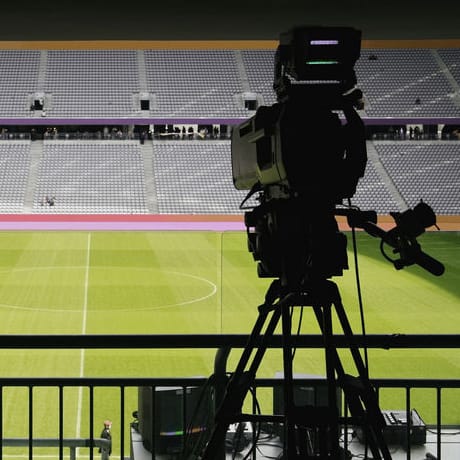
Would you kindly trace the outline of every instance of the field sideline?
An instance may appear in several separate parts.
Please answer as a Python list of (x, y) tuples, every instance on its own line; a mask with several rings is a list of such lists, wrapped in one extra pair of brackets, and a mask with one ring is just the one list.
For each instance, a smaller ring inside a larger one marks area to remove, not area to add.
[[(246, 248), (246, 235), (240, 231), (46, 231), (0, 232), (0, 334), (65, 334), (248, 333), (252, 327), (269, 281), (257, 278), (255, 264)], [(419, 240), (424, 250), (446, 264), (446, 275), (436, 279), (415, 266), (398, 272), (379, 254), (379, 241), (358, 233), (361, 279), (366, 312), (367, 333), (456, 334), (460, 331), (459, 232), (437, 232), (424, 234)], [(167, 376), (208, 375), (212, 372), (214, 350), (197, 350), (121, 351), (116, 350), (2, 351), (2, 376)], [(390, 351), (372, 350), (370, 354), (370, 377), (397, 377), (460, 378), (460, 358), (457, 350), (408, 350)], [(19, 409), (26, 400), (26, 389), (5, 388), (4, 396), (5, 437), (27, 436), (27, 411)], [(56, 431), (56, 417), (49, 417), (56, 409), (56, 390), (39, 388), (35, 397), (34, 436), (47, 436)], [(67, 389), (65, 436), (85, 436), (87, 391)], [(343, 277), (335, 278), (339, 286), (349, 318), (356, 333), (360, 332), (353, 271), (349, 269)], [(295, 365), (295, 372), (324, 375), (323, 353), (319, 350), (297, 351)], [(116, 390), (96, 391), (95, 428), (106, 417), (117, 419)], [(443, 419), (445, 423), (460, 425), (458, 391), (443, 392)], [(412, 397), (412, 403), (426, 421), (433, 417), (434, 392), (418, 391)], [(282, 365), (279, 352), (268, 352), (259, 376), (271, 377)], [(402, 408), (403, 393), (381, 395), (386, 408)], [(302, 333), (318, 334), (318, 328), (310, 313), (305, 310)], [(128, 421), (136, 405), (135, 388), (128, 392)], [(269, 411), (270, 396), (262, 396), (262, 403)], [(236, 351), (231, 357), (230, 369), (240, 355)], [(8, 455), (20, 455), (19, 450), (8, 449)], [(114, 426), (115, 436), (119, 427)]]

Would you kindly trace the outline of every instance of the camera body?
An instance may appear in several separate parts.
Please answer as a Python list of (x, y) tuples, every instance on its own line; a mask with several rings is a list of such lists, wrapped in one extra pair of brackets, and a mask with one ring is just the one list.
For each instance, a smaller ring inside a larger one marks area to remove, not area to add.
[[(278, 277), (287, 284), (296, 285), (309, 279), (339, 276), (347, 266), (346, 237), (340, 233), (334, 215), (335, 205), (354, 195), (359, 178), (363, 176), (367, 160), (364, 125), (356, 110), (361, 107), (362, 93), (356, 86), (356, 77), (353, 67), (360, 54), (360, 32), (350, 27), (297, 27), (281, 36), (275, 59), (273, 87), (279, 101), (271, 106), (261, 106), (253, 117), (233, 129), (231, 146), (233, 181), (238, 190), (250, 190), (249, 195), (258, 192), (259, 205), (245, 214), (249, 250), (259, 262), (258, 271), (259, 277)], [(340, 110), (345, 117), (339, 117)]]
[[(232, 130), (232, 168), (234, 186), (240, 190), (249, 190), (257, 184), (261, 187), (282, 183), (297, 191), (307, 193), (316, 192), (327, 181), (334, 190), (325, 190), (337, 200), (353, 195), (358, 178), (363, 175), (367, 159), (365, 147), (364, 124), (354, 109), (359, 106), (362, 96), (361, 90), (355, 88), (356, 80), (353, 66), (360, 53), (360, 32), (352, 28), (336, 27), (300, 27), (281, 35), (280, 43), (275, 56), (274, 88), (279, 103), (260, 107), (252, 118)], [(343, 111), (346, 121), (344, 125), (335, 111)]]
[(337, 113), (305, 96), (303, 89), (296, 98), (291, 98), (285, 102), (259, 108), (254, 117), (232, 130), (232, 161), (233, 181), (236, 188), (240, 190), (250, 190), (256, 186), (262, 188), (281, 183), (291, 190), (302, 195), (314, 194), (319, 198), (337, 203), (354, 195), (359, 178), (363, 176), (367, 159), (364, 124), (351, 104), (344, 110), (346, 123), (344, 124)]

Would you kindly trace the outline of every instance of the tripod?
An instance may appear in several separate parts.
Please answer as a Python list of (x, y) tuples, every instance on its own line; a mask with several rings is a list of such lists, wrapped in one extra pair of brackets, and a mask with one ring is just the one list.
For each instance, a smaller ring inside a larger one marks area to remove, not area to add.
[[(216, 422), (209, 442), (201, 459), (206, 460), (215, 460), (225, 437), (229, 424), (240, 421), (257, 419), (258, 416), (245, 416), (240, 412), (246, 395), (255, 378), (257, 370), (268, 347), (268, 340), (273, 334), (280, 320), (282, 324), (284, 383), (284, 399), (285, 415), (270, 417), (274, 421), (281, 421), (284, 425), (284, 460), (295, 460), (326, 459), (337, 460), (343, 458), (339, 442), (339, 428), (341, 424), (336, 391), (338, 385), (342, 390), (351, 415), (346, 422), (362, 426), (366, 435), (366, 439), (374, 459), (392, 460), (383, 435), (384, 420), (378, 405), (377, 397), (370, 383), (362, 357), (353, 337), (353, 333), (342, 303), (337, 285), (330, 280), (324, 279), (307, 288), (303, 288), (297, 292), (284, 292), (279, 280), (273, 281), (266, 294), (265, 303), (259, 307), (259, 314), (235, 371), (228, 384), (226, 393), (216, 416)], [(301, 407), (295, 406), (293, 394), (293, 343), (291, 331), (291, 307), (308, 306), (312, 307), (324, 340), (326, 364), (326, 376), (328, 388), (328, 406), (324, 407), (305, 406)], [(357, 378), (346, 374), (338, 353), (334, 346), (331, 308), (334, 307), (358, 373)]]

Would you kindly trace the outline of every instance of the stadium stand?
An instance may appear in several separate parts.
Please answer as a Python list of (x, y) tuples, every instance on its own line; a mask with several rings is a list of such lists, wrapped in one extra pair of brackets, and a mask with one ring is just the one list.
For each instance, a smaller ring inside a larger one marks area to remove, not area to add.
[(376, 142), (374, 144), (384, 166), (407, 203), (411, 208), (422, 199), (431, 205), (436, 214), (456, 215), (460, 214), (460, 181), (459, 177), (460, 165), (460, 143), (439, 141), (433, 142), (413, 142), (394, 143)]
[(29, 118), (31, 113), (31, 105), (34, 93), (38, 90), (38, 83), (41, 55), (40, 51), (32, 50), (0, 50), (0, 60), (2, 64), (2, 70), (0, 73), (0, 111), (1, 117), (10, 116)]
[[(232, 183), (231, 156), (230, 141), (164, 141), (154, 142), (153, 157), (159, 212), (166, 214), (176, 213), (207, 214), (217, 213), (230, 214), (240, 213), (239, 206), (246, 193), (235, 190)], [(360, 181), (352, 201), (353, 204), (363, 209), (374, 209), (380, 214), (387, 214), (391, 211), (401, 211), (416, 204), (422, 199), (435, 206), (440, 214), (457, 214), (459, 210), (458, 189), (457, 166), (460, 159), (458, 151), (460, 147), (457, 143), (443, 144), (434, 143), (436, 147), (431, 155), (431, 150), (419, 143), (413, 145), (408, 142), (398, 143), (376, 144), (377, 151), (381, 152), (385, 145), (398, 158), (407, 150), (414, 152), (423, 149), (425, 154), (420, 157), (419, 163), (430, 164), (429, 170), (434, 170), (437, 164), (438, 176), (434, 175), (426, 178), (425, 184), (419, 179), (406, 180), (407, 176), (417, 175), (417, 170), (413, 171), (410, 166), (410, 157), (407, 164), (396, 161), (393, 169), (388, 168), (387, 174), (377, 172), (373, 159), (369, 158), (365, 175)], [(390, 184), (401, 171), (410, 171), (403, 176), (403, 181), (395, 180), (398, 190), (405, 199), (403, 203), (398, 203), (390, 192)], [(388, 165), (388, 157), (383, 150), (384, 167)]]
[(237, 95), (242, 93), (243, 89), (239, 77), (234, 52), (230, 50), (145, 50), (145, 64), (147, 75), (148, 89), (154, 97), (154, 108), (150, 113), (160, 116), (181, 116), (210, 118), (215, 117), (248, 117), (248, 111), (238, 105)]
[(274, 50), (242, 50), (241, 52), (248, 79), (249, 87), (250, 91), (251, 91), (262, 96), (264, 105), (270, 105), (276, 102), (275, 94), (273, 90), (274, 58), (275, 54)]
[[(143, 164), (139, 144), (134, 142), (128, 141), (119, 142), (115, 141), (44, 141), (43, 155), (40, 167), (34, 202), (34, 210), (43, 213), (55, 212), (64, 213), (123, 213), (130, 214), (147, 212), (144, 193), (144, 175)], [(51, 206), (47, 198), (54, 200)]]
[[(154, 202), (154, 211), (163, 214), (240, 214), (239, 206), (247, 192), (235, 190), (232, 181), (231, 156), (231, 142), (227, 140), (185, 140), (149, 141), (144, 145), (128, 140), (121, 141), (49, 140), (42, 142), (43, 151), (32, 160), (36, 163), (36, 180), (31, 180), (31, 147), (37, 150), (39, 142), (5, 140), (0, 142), (1, 167), (0, 176), (1, 195), (0, 212), (71, 213), (120, 213), (135, 214), (153, 212), (149, 200)], [(391, 211), (401, 211), (416, 204), (422, 199), (432, 205), (438, 215), (460, 215), (459, 185), (458, 172), (460, 168), (460, 143), (455, 141), (408, 141), (368, 141), (368, 160), (365, 175), (359, 182), (351, 203), (363, 209), (374, 209), (380, 214), (387, 214)], [(56, 198), (50, 207), (45, 197)], [(32, 196), (30, 206), (24, 201), (27, 195)]]
[(439, 55), (445, 64), (447, 68), (450, 73), (454, 78), (457, 84), (460, 85), (460, 49), (439, 49), (438, 52)]
[(364, 177), (360, 179), (355, 194), (352, 199), (352, 204), (355, 205), (364, 210), (374, 210), (379, 214), (386, 214), (390, 211), (399, 210), (398, 205), (390, 193), (385, 183), (385, 180), (377, 172), (370, 158), (367, 164)]
[(134, 94), (139, 92), (139, 75), (136, 51), (130, 50), (49, 50), (47, 56), (45, 87), (45, 92), (51, 96), (46, 108), (47, 117), (117, 117), (133, 115), (134, 109)]
[(0, 212), (5, 213), (15, 213), (23, 211), (24, 200), (27, 184), (28, 173), (30, 162), (30, 141), (0, 141)]
[[(252, 113), (243, 106), (242, 95), (247, 90), (260, 96), (260, 102), (268, 106), (276, 101), (272, 88), (274, 49), (230, 50), (207, 49), (202, 50), (1, 50), (0, 55), (3, 64), (0, 79), (0, 108), (2, 117), (30, 118), (31, 116), (91, 118), (148, 116), (153, 117), (225, 118), (245, 119)], [(364, 114), (369, 118), (394, 117), (459, 117), (460, 113), (458, 49), (364, 49), (356, 65), (358, 81), (366, 96), (367, 104)], [(45, 112), (31, 110), (35, 95), (44, 95)], [(151, 104), (142, 110), (139, 101), (144, 93)]]
[(240, 212), (238, 207), (247, 192), (236, 191), (232, 182), (230, 141), (160, 141), (154, 143), (153, 154), (155, 181), (157, 185), (157, 199), (160, 213), (223, 214), (234, 214)]
[(408, 117), (412, 116), (431, 117), (439, 117), (460, 116), (460, 106), (454, 97), (458, 88), (453, 87), (435, 57), (436, 51), (425, 49), (395, 49), (375, 50), (367, 49), (361, 51), (361, 56), (356, 65), (357, 78), (367, 100), (365, 112), (368, 117)]
[[(146, 124), (153, 120), (186, 117), (200, 123), (210, 123), (218, 117), (233, 120), (246, 119), (255, 112), (244, 107), (241, 96), (246, 91), (256, 94), (258, 102), (269, 105), (276, 101), (272, 88), (274, 49), (238, 49), (51, 50), (0, 50), (3, 65), (0, 77), (0, 107), (2, 116), (26, 120), (44, 116), (48, 119), (63, 117), (76, 124), (81, 117), (99, 120), (124, 119), (127, 126), (141, 112)], [(246, 193), (234, 190), (232, 183), (230, 141), (152, 141), (141, 147), (134, 141), (89, 142), (45, 140), (42, 154), (36, 156), (37, 173), (31, 176), (7, 173), (14, 163), (27, 172), (30, 164), (30, 144), (37, 151), (37, 142), (31, 144), (13, 141), (17, 136), (2, 130), (2, 139), (11, 139), (2, 148), (2, 210), (6, 212), (123, 213), (240, 213), (238, 206)], [(362, 116), (383, 120), (393, 117), (459, 117), (460, 50), (456, 49), (404, 49), (363, 49), (356, 67), (359, 84), (363, 89), (368, 103)], [(421, 197), (433, 205), (438, 214), (458, 214), (458, 143), (403, 141), (380, 143), (376, 140), (374, 144), (377, 157), (369, 159), (366, 175), (360, 182), (352, 203), (364, 208), (371, 208), (383, 213), (400, 209), (402, 205), (413, 206)], [(42, 206), (46, 195), (57, 197), (54, 206)], [(142, 110), (139, 103), (143, 92), (151, 103)], [(146, 169), (145, 149), (153, 148), (151, 161)], [(100, 125), (100, 138), (110, 138), (102, 134), (105, 125)]]

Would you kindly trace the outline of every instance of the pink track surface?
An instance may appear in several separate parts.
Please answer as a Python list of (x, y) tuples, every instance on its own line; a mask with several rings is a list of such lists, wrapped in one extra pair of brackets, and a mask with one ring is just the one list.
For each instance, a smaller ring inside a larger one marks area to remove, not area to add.
[(108, 214), (0, 214), (0, 230), (44, 230), (95, 231), (99, 230), (104, 231), (140, 231), (163, 230), (203, 230), (216, 231), (245, 230), (243, 216), (229, 215), (133, 215)]
[[(30, 214), (0, 214), (0, 230), (9, 231), (29, 230), (34, 231), (41, 230), (58, 231), (62, 230), (75, 231), (143, 231), (166, 230), (227, 231), (238, 231), (245, 230), (244, 215), (198, 215), (156, 214)], [(446, 231), (460, 231), (460, 216), (438, 216), (437, 221), (440, 229)], [(387, 230), (394, 226), (394, 220), (388, 216), (379, 216), (379, 226)], [(337, 219), (340, 230), (349, 230), (346, 219), (340, 216)]]

